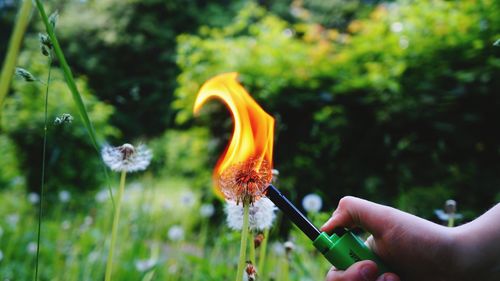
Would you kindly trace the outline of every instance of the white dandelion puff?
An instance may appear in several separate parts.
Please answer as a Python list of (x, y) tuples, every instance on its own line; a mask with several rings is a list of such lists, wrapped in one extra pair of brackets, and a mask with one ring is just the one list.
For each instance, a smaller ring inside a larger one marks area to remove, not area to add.
[(285, 253), (285, 248), (283, 244), (283, 243), (276, 241), (277, 242), (273, 242), (271, 246), (271, 250), (275, 255), (280, 256), (284, 255)]
[(71, 195), (69, 191), (65, 190), (61, 191), (60, 191), (58, 195), (59, 199), (62, 203), (67, 203), (71, 199)]
[(308, 212), (312, 213), (316, 213), (320, 211), (322, 207), (322, 200), (320, 196), (316, 194), (309, 194), (304, 197), (302, 201), (302, 205), (305, 211)]
[(168, 231), (168, 238), (172, 241), (179, 241), (184, 239), (184, 230), (181, 226), (177, 225), (175, 225), (171, 227), (170, 228)]
[(150, 163), (152, 157), (152, 153), (150, 149), (145, 145), (141, 144), (136, 147), (130, 144), (124, 144), (124, 145), (117, 147), (106, 146), (102, 149), (101, 154), (104, 162), (114, 171), (120, 172), (122, 171), (129, 172), (133, 172), (143, 170), (147, 168)]
[(143, 272), (147, 271), (152, 268), (157, 264), (157, 260), (152, 258), (148, 259), (142, 260), (136, 260), (134, 263), (136, 268), (139, 272)]
[(95, 196), (95, 200), (100, 203), (107, 201), (110, 196), (109, 195), (109, 190), (102, 190), (98, 192), (97, 192)]
[(16, 227), (16, 226), (19, 221), (19, 214), (15, 213), (7, 215), (6, 219), (8, 223), (12, 228)]
[(402, 32), (404, 27), (402, 23), (400, 22), (396, 22), (392, 23), (390, 27), (391, 31), (395, 33), (399, 33)]
[[(252, 230), (263, 230), (271, 227), (273, 223), (276, 216), (275, 212), (277, 209), (273, 202), (266, 197), (262, 197), (262, 198), (256, 201), (251, 205), (249, 207), (249, 228)], [(237, 204), (233, 201), (226, 201), (226, 206), (225, 210), (227, 215), (227, 223), (230, 228), (234, 230), (241, 230), (243, 223), (243, 216), (244, 212), (242, 204)]]
[(36, 193), (32, 192), (28, 194), (28, 201), (32, 204), (37, 204), (39, 202), (40, 198), (40, 196)]
[(70, 221), (66, 220), (64, 220), (61, 224), (62, 229), (67, 230), (71, 227), (71, 225)]
[(28, 253), (32, 254), (36, 253), (38, 247), (36, 242), (30, 242), (29, 244), (28, 242), (27, 249)]
[(182, 193), (180, 200), (182, 205), (185, 207), (189, 208), (193, 206), (196, 202), (195, 194), (193, 192), (189, 191), (186, 191)]
[(200, 208), (200, 213), (201, 217), (208, 218), (212, 216), (214, 214), (215, 210), (214, 206), (211, 204), (202, 204)]

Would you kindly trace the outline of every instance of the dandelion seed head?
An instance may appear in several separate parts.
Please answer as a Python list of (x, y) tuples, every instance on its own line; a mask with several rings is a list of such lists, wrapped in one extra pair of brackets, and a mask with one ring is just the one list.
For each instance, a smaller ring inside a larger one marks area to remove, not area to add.
[(265, 160), (260, 160), (251, 158), (247, 161), (241, 163), (233, 164), (222, 173), (218, 181), (219, 186), (226, 199), (232, 201), (236, 201), (236, 203), (247, 201), (251, 203), (257, 200), (263, 196), (265, 190), (271, 181), (272, 179), (272, 171), (269, 163)]
[(92, 263), (97, 261), (99, 259), (100, 255), (101, 254), (97, 251), (93, 251), (91, 252), (90, 252), (87, 258), (88, 258), (88, 261)]
[(402, 29), (404, 28), (402, 23), (400, 22), (396, 22), (392, 23), (390, 28), (392, 32), (397, 33), (399, 33), (404, 30)]
[(457, 208), (457, 204), (455, 200), (450, 199), (445, 202), (445, 212), (449, 214), (454, 213), (456, 212)]
[(36, 242), (31, 242), (29, 243), (28, 243), (27, 247), (27, 251), (29, 254), (33, 254), (36, 253), (38, 247)]
[(148, 259), (140, 260), (135, 260), (134, 264), (136, 268), (139, 272), (143, 272), (147, 271), (152, 268), (157, 264), (157, 260), (152, 258)]
[(180, 241), (184, 239), (184, 230), (181, 226), (177, 225), (175, 225), (171, 227), (170, 228), (168, 231), (168, 238), (172, 241)]
[(173, 205), (171, 201), (168, 199), (166, 199), (163, 203), (162, 205), (165, 210), (169, 210), (172, 209)]
[(105, 146), (102, 150), (101, 154), (104, 162), (114, 171), (121, 172), (121, 171), (130, 172), (145, 170), (150, 163), (152, 156), (152, 152), (145, 145), (141, 144), (136, 147), (130, 144), (125, 144), (118, 147)]
[(28, 194), (28, 201), (32, 204), (37, 204), (40, 200), (40, 196), (36, 193), (32, 192)]
[(61, 190), (63, 191), (60, 191), (58, 195), (59, 199), (62, 203), (67, 203), (71, 199), (71, 195), (69, 191), (65, 190)]
[(255, 267), (250, 260), (245, 263), (247, 264), (245, 270), (246, 276), (248, 280), (249, 281), (254, 281), (256, 279), (257, 271)]
[(202, 204), (200, 208), (200, 216), (204, 218), (208, 218), (212, 216), (214, 214), (215, 210), (214, 206), (211, 204)]
[(287, 254), (291, 253), (295, 248), (295, 244), (291, 241), (286, 241), (283, 246), (284, 246), (285, 250)]
[(7, 215), (6, 219), (8, 223), (12, 228), (16, 227), (17, 224), (19, 220), (19, 214), (15, 213)]
[[(249, 206), (249, 228), (252, 230), (263, 230), (271, 227), (273, 223), (276, 216), (275, 212), (277, 209), (273, 202), (264, 196)], [(243, 206), (233, 201), (227, 201), (225, 210), (227, 215), (227, 223), (230, 228), (234, 230), (241, 230), (243, 225), (243, 215), (244, 213)]]
[(109, 195), (109, 190), (102, 190), (98, 192), (97, 192), (95, 196), (95, 200), (100, 203), (107, 201), (110, 196)]
[(271, 250), (274, 254), (278, 256), (282, 256), (285, 252), (285, 249), (283, 243), (279, 242), (275, 241), (277, 242), (273, 242), (271, 246)]
[(189, 191), (184, 191), (181, 195), (180, 200), (182, 205), (188, 208), (193, 206), (195, 203), (196, 202), (195, 195), (193, 192)]
[(71, 225), (70, 221), (66, 220), (64, 220), (61, 224), (62, 229), (64, 230), (68, 230), (71, 226)]
[(259, 234), (255, 235), (254, 240), (254, 242), (255, 248), (261, 247), (260, 246), (264, 240), (265, 238), (264, 234), (262, 233), (257, 233)]
[(316, 213), (320, 211), (322, 207), (322, 199), (319, 195), (315, 194), (308, 194), (303, 198), (302, 203), (303, 208), (308, 212), (312, 213)]

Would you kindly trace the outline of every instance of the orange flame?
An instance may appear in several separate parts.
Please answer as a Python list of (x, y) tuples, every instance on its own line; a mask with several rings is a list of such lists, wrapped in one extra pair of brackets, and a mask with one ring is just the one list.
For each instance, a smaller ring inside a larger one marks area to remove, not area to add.
[(222, 100), (231, 112), (234, 123), (233, 135), (226, 149), (217, 162), (213, 175), (218, 195), (222, 195), (229, 200), (240, 201), (250, 198), (250, 202), (261, 197), (263, 191), (271, 180), (274, 127), (274, 119), (264, 111), (237, 81), (238, 73), (226, 73), (217, 76), (204, 83), (199, 92), (195, 101), (194, 108), (195, 115), (210, 98), (217, 98)]

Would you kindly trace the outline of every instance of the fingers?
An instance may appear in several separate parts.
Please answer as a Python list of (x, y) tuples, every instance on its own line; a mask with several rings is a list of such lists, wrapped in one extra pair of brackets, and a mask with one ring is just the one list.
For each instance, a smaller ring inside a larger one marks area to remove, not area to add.
[(337, 208), (330, 219), (321, 227), (321, 231), (331, 232), (336, 227), (360, 227), (371, 233), (376, 237), (380, 235), (387, 226), (386, 223), (391, 219), (394, 209), (355, 197), (347, 196), (340, 200)]
[(379, 277), (377, 271), (378, 271), (377, 267), (375, 263), (371, 261), (362, 261), (354, 264), (344, 271), (338, 270), (332, 267), (332, 269), (327, 273), (326, 281), (400, 281), (400, 278), (396, 275), (392, 273), (386, 273), (380, 276)]
[(338, 270), (332, 268), (327, 275), (326, 281), (375, 281), (378, 275), (378, 271), (377, 267), (375, 263), (371, 261), (362, 261), (354, 264), (344, 271)]

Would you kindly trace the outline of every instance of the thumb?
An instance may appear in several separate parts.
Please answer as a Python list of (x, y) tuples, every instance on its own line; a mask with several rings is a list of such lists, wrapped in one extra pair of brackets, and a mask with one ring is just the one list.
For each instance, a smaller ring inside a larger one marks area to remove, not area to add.
[(351, 196), (347, 196), (340, 200), (337, 208), (330, 219), (321, 227), (321, 231), (330, 232), (339, 227), (345, 227), (349, 228), (356, 227), (360, 227), (369, 232), (376, 238), (381, 236), (388, 225), (392, 225), (393, 215), (394, 209), (386, 206), (381, 205), (365, 200)]

